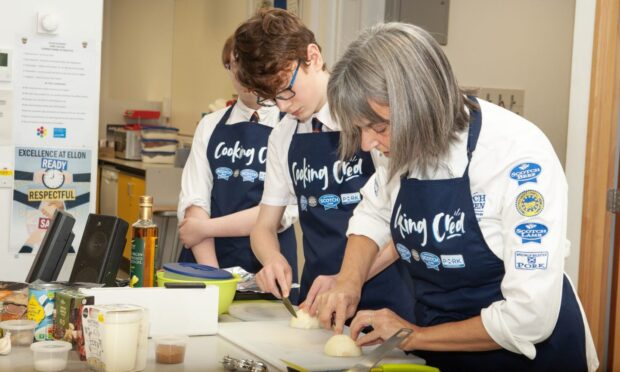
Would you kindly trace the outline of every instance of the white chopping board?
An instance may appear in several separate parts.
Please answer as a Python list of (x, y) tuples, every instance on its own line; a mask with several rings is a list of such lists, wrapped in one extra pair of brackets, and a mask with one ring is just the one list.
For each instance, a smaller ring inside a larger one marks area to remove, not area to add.
[[(288, 320), (280, 321), (235, 322), (219, 324), (219, 335), (234, 344), (257, 356), (261, 360), (277, 367), (285, 372), (287, 366), (281, 361), (283, 359), (312, 371), (344, 370), (351, 367), (362, 360), (364, 356), (378, 346), (363, 347), (363, 357), (330, 357), (324, 354), (323, 349), (326, 342), (333, 335), (332, 331), (321, 329), (306, 330), (291, 328)], [(424, 360), (414, 356), (408, 356), (398, 349), (394, 349), (382, 363), (424, 364)], [(345, 328), (345, 333), (349, 332), (348, 328)]]
[(281, 301), (247, 301), (245, 302), (235, 302), (231, 304), (228, 311), (229, 315), (244, 321), (263, 321), (286, 320), (290, 320), (291, 316)]

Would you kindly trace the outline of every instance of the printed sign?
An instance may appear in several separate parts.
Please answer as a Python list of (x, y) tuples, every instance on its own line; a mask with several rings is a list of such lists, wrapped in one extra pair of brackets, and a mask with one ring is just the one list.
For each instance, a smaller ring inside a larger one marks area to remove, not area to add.
[(64, 210), (71, 214), (76, 220), (73, 230), (76, 235), (73, 241), (73, 247), (77, 250), (89, 211), (90, 198), (91, 166), (91, 151), (79, 149), (20, 147), (15, 148), (15, 167), (12, 217), (11, 222), (10, 251), (22, 253), (29, 253), (37, 251), (41, 241), (50, 224), (56, 209)]

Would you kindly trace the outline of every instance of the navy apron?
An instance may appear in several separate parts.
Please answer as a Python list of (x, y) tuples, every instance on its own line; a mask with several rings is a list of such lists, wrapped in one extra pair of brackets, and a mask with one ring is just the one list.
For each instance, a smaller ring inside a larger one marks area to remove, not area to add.
[[(301, 229), (303, 233), (303, 243), (305, 262), (301, 278), (300, 301), (304, 301), (314, 280), (320, 275), (336, 275), (340, 270), (347, 241), (346, 233), (349, 219), (361, 198), (359, 191), (375, 170), (370, 153), (360, 152), (347, 162), (340, 162), (338, 154), (340, 132), (322, 132), (318, 133), (293, 134), (288, 156), (289, 170), (297, 199)], [(399, 262), (390, 266), (370, 280), (363, 287), (358, 309), (373, 309), (389, 308), (403, 318), (413, 321), (413, 304), (410, 281), (405, 266)]]
[[(227, 111), (216, 126), (210, 138), (206, 152), (213, 178), (213, 185), (211, 195), (211, 219), (224, 216), (257, 206), (260, 202), (263, 192), (268, 138), (271, 132), (272, 128), (259, 123), (243, 122), (232, 125), (225, 125), (233, 109), (234, 104)], [(252, 252), (249, 237), (216, 237), (215, 242), (216, 254), (220, 267), (242, 266), (247, 272), (256, 273), (263, 267)], [(293, 226), (278, 234), (282, 253), (290, 264), (293, 271), (293, 281), (297, 281), (297, 266), (296, 241)], [(191, 249), (182, 249), (179, 262), (196, 262)]]
[[(392, 236), (402, 261), (406, 263), (414, 284), (416, 324), (423, 327), (463, 320), (480, 315), (482, 309), (503, 298), (500, 286), (505, 273), (503, 262), (490, 249), (485, 241), (474, 212), (468, 172), (470, 162), (461, 178), (434, 180), (425, 180), (401, 178), (400, 190), (393, 208), (391, 222)], [(566, 277), (564, 277), (561, 308), (555, 329), (548, 339), (535, 345), (537, 352), (535, 359), (531, 360), (524, 356), (504, 349), (484, 352), (435, 352), (415, 350), (415, 354), (426, 359), (427, 364), (439, 368), (442, 372), (451, 371), (587, 371), (585, 336), (583, 321), (575, 295)], [(467, 148), (469, 161), (475, 149), (481, 126), (481, 113), (472, 109)]]

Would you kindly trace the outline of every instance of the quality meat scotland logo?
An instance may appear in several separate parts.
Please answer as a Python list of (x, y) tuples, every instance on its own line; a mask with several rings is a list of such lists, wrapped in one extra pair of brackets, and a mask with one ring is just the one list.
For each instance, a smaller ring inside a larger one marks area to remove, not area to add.
[(338, 209), (338, 204), (340, 203), (340, 199), (341, 198), (336, 195), (332, 194), (326, 194), (321, 196), (320, 195), (319, 200), (318, 199), (319, 204), (323, 206), (325, 210), (332, 209)]
[(541, 166), (535, 163), (522, 163), (511, 170), (509, 177), (517, 181), (518, 185), (521, 185), (530, 182), (537, 183), (537, 178), (540, 174), (542, 170)]
[(429, 269), (435, 269), (433, 270), (439, 271), (439, 266), (441, 262), (439, 257), (434, 254), (427, 252), (423, 252), (420, 254), (422, 261), (427, 265), (425, 266)]
[(243, 169), (240, 173), (243, 182), (253, 182), (258, 178), (258, 174), (259, 173), (254, 170), (250, 169)]
[(541, 243), (543, 238), (548, 232), (548, 228), (544, 224), (536, 223), (527, 223), (518, 225), (515, 229), (515, 234), (521, 238), (522, 244), (529, 243)]
[(301, 195), (299, 200), (300, 204), (300, 207), (302, 211), (307, 211), (308, 203), (308, 202), (307, 198), (303, 195)]
[(411, 252), (403, 245), (399, 243), (397, 243), (396, 246), (396, 248), (401, 258), (409, 263), (411, 263)]
[(228, 181), (233, 172), (230, 168), (224, 167), (219, 167), (215, 170), (217, 177), (217, 179), (223, 179), (227, 181)]

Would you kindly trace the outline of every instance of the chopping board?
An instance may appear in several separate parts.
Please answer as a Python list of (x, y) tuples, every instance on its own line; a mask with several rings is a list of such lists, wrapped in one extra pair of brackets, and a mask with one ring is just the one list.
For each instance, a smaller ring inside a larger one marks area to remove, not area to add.
[[(331, 357), (324, 354), (323, 349), (326, 342), (333, 334), (331, 330), (319, 329), (306, 330), (291, 328), (288, 320), (279, 320), (276, 321), (236, 322), (219, 324), (219, 335), (234, 344), (257, 356), (261, 360), (275, 366), (281, 370), (286, 371), (286, 365), (281, 361), (283, 359), (312, 371), (343, 370), (350, 368), (361, 360), (377, 346), (363, 347), (363, 357)], [(381, 363), (424, 364), (424, 360), (414, 356), (407, 356), (402, 350), (394, 349)], [(345, 333), (350, 332), (347, 326)]]
[(290, 320), (291, 316), (286, 309), (283, 303), (279, 301), (276, 302), (272, 301), (247, 301), (245, 302), (235, 302), (230, 305), (228, 312), (230, 315), (244, 321), (263, 321), (286, 320)]

